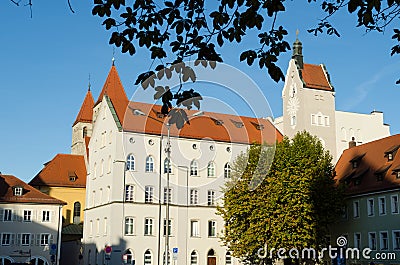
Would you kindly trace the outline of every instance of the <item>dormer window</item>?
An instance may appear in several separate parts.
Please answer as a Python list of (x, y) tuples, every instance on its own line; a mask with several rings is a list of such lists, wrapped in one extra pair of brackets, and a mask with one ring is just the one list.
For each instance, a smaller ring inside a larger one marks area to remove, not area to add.
[(75, 182), (77, 178), (77, 176), (74, 171), (69, 171), (68, 174), (70, 183), (71, 182)]
[(16, 196), (22, 196), (23, 194), (23, 188), (19, 186), (15, 186), (13, 189), (13, 195)]
[(231, 122), (238, 128), (242, 128), (244, 126), (243, 122), (237, 121), (231, 119)]
[(393, 159), (393, 153), (388, 153), (388, 157), (387, 155), (388, 159), (388, 161), (392, 161)]
[(70, 176), (69, 179), (70, 182), (75, 182), (76, 181), (76, 177), (74, 176)]
[(352, 160), (350, 160), (351, 165), (352, 163), (352, 168), (354, 169), (359, 167), (362, 159), (365, 155), (365, 153), (360, 155), (355, 156)]
[(357, 186), (361, 184), (361, 178), (358, 178), (354, 179), (354, 185)]
[(377, 181), (383, 181), (384, 177), (384, 174), (380, 173), (382, 174), (377, 174)]
[(393, 161), (397, 151), (400, 147), (400, 145), (397, 145), (393, 146), (387, 150), (385, 152), (385, 158), (386, 156), (388, 161)]
[(396, 178), (399, 179), (400, 179), (400, 171), (397, 171), (396, 174)]
[(358, 167), (358, 161), (353, 161), (352, 164), (352, 168), (354, 169)]

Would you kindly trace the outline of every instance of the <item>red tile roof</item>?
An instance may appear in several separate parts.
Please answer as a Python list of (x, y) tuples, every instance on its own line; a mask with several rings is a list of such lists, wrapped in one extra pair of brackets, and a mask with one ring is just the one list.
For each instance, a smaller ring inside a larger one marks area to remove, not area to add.
[[(270, 143), (274, 143), (282, 140), (283, 136), (268, 119), (263, 119), (210, 112), (205, 112), (200, 116), (190, 118), (190, 124), (186, 124), (182, 129), (178, 130), (175, 125), (171, 126), (170, 132), (171, 136), (177, 136), (185, 138), (204, 139), (211, 139), (217, 141), (240, 143), (261, 143), (265, 142)], [(125, 131), (137, 132), (151, 134), (160, 135), (161, 133), (166, 135), (166, 126), (163, 125), (165, 119), (159, 117), (157, 113), (160, 113), (161, 106), (144, 103), (134, 102), (130, 102), (128, 110), (125, 115), (125, 119), (123, 125)], [(139, 110), (145, 114), (145, 116), (134, 114), (134, 110)], [(189, 117), (198, 111), (194, 110), (186, 111)], [(220, 125), (216, 124), (220, 121)]]
[[(85, 163), (84, 156), (80, 155), (64, 154), (57, 154), (50, 162), (46, 163), (43, 169), (31, 180), (29, 184), (33, 186), (46, 186), (65, 187), (86, 188), (86, 168)], [(70, 177), (74, 177), (75, 175), (76, 179), (74, 182), (70, 181)]]
[(305, 83), (306, 87), (316, 89), (332, 91), (333, 89), (328, 78), (325, 73), (322, 65), (306, 64), (305, 63), (302, 72), (302, 78)]
[[(396, 150), (392, 161), (388, 161), (387, 155), (387, 151), (400, 144), (400, 134), (398, 134), (358, 146), (345, 150), (337, 163), (335, 168), (336, 172), (336, 180), (347, 182), (347, 194), (352, 195), (385, 190), (400, 188), (400, 179), (396, 179), (395, 171), (400, 169), (400, 154), (399, 150)], [(358, 167), (353, 169), (353, 167), (351, 162), (358, 161)], [(378, 181), (378, 177), (381, 174), (383, 181)], [(356, 178), (360, 181), (359, 185), (355, 185)]]
[[(274, 126), (271, 122), (265, 119), (261, 119), (210, 112), (206, 112), (203, 116), (191, 119), (190, 123), (179, 130), (175, 126), (171, 126), (171, 135), (180, 137), (201, 139), (206, 138), (210, 138), (219, 141), (242, 143), (252, 143), (256, 142), (261, 143), (265, 142), (272, 143), (282, 140), (282, 135)], [(112, 67), (96, 104), (100, 103), (105, 93), (109, 97), (116, 111), (119, 120), (125, 131), (139, 132), (159, 135), (166, 132), (163, 124), (164, 118), (159, 118), (157, 114), (161, 111), (161, 106), (144, 103), (134, 102), (129, 102), (117, 72), (115, 66)], [(135, 115), (132, 110), (136, 109), (144, 112), (146, 116)], [(239, 128), (235, 125), (235, 121), (243, 123), (243, 127)], [(223, 125), (217, 125), (214, 120), (219, 120), (223, 121)], [(191, 115), (197, 111), (187, 111), (188, 115)]]
[(115, 66), (113, 65), (110, 70), (107, 78), (101, 92), (95, 105), (99, 104), (102, 100), (105, 94), (110, 98), (119, 120), (122, 125), (124, 119), (124, 115), (129, 102), (117, 71)]
[(79, 122), (91, 123), (93, 118), (93, 114), (94, 100), (91, 92), (90, 89), (89, 89), (82, 104), (81, 108), (78, 114), (74, 123), (72, 124), (74, 125)]
[[(10, 175), (4, 175), (0, 174), (0, 203), (29, 203), (50, 204), (54, 204), (65, 205), (66, 202), (56, 199), (43, 193), (14, 176)], [(13, 187), (17, 186), (23, 188), (23, 192), (21, 196), (15, 196), (13, 192)]]

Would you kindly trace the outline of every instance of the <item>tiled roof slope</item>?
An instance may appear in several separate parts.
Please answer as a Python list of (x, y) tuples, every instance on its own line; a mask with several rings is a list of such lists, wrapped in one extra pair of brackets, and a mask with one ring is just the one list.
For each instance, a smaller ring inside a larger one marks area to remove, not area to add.
[(302, 78), (305, 83), (306, 87), (316, 89), (331, 91), (333, 90), (333, 88), (330, 83), (325, 73), (322, 65), (306, 64), (305, 63), (302, 72)]
[[(350, 148), (344, 151), (336, 166), (336, 179), (346, 183), (347, 187), (346, 192), (349, 195), (354, 195), (371, 192), (387, 190), (396, 188), (400, 188), (400, 179), (396, 178), (396, 171), (400, 170), (400, 151), (397, 149), (400, 144), (400, 134), (398, 134), (358, 146)], [(392, 161), (388, 161), (388, 153), (392, 150), (397, 150), (393, 152), (394, 157)], [(358, 166), (353, 168), (353, 161), (357, 161)], [(377, 180), (382, 177), (382, 180)]]
[[(174, 125), (170, 127), (170, 132), (171, 136), (177, 136), (185, 138), (204, 139), (211, 139), (217, 141), (251, 144), (255, 142), (260, 143), (274, 143), (283, 139), (282, 135), (269, 120), (263, 119), (210, 112), (204, 112), (203, 115), (190, 118), (190, 124), (186, 124), (180, 131)], [(144, 103), (134, 102), (130, 102), (128, 109), (125, 115), (125, 119), (123, 123), (123, 127), (125, 131), (137, 132), (158, 135), (167, 133), (166, 128), (163, 124), (165, 119), (158, 115), (161, 110), (161, 106)], [(135, 109), (145, 114), (144, 116), (140, 115), (135, 115)], [(187, 111), (188, 116), (195, 114), (195, 110)]]
[[(10, 175), (4, 175), (0, 174), (0, 203), (29, 203), (50, 204), (54, 204), (65, 205), (65, 202), (54, 198), (43, 193), (36, 189), (19, 179), (14, 176)], [(21, 196), (15, 196), (13, 193), (13, 187), (18, 186), (23, 188), (23, 192)]]
[[(64, 154), (57, 154), (50, 162), (46, 163), (43, 169), (31, 180), (29, 184), (33, 186), (46, 186), (65, 187), (86, 188), (86, 168), (85, 163), (84, 156), (80, 155)], [(75, 177), (76, 177), (74, 182), (70, 181), (70, 177)]]
[(115, 66), (113, 65), (110, 70), (107, 78), (101, 92), (95, 105), (99, 104), (102, 100), (106, 94), (111, 100), (119, 120), (122, 125), (124, 118), (125, 111), (128, 105), (129, 101), (127, 97), (122, 84), (119, 76)]
[(82, 104), (81, 108), (78, 114), (74, 123), (72, 124), (74, 125), (79, 122), (82, 122), (91, 123), (93, 118), (93, 114), (94, 100), (91, 92), (90, 89), (89, 89)]

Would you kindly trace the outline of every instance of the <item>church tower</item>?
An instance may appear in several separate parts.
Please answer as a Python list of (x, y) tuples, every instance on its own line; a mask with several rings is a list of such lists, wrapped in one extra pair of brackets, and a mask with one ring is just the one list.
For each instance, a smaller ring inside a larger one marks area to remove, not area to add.
[(334, 88), (331, 84), (329, 75), (324, 65), (307, 64), (303, 62), (302, 44), (296, 36), (296, 40), (293, 44), (293, 54), (287, 71), (285, 84), (282, 92), (283, 106), (283, 117), (278, 126), (282, 130), (283, 134), (291, 138), (299, 131), (306, 131), (318, 137), (326, 149), (330, 151), (334, 161), (336, 161), (336, 154), (335, 101), (335, 95)]
[(87, 93), (83, 102), (80, 110), (72, 127), (72, 137), (71, 154), (82, 155), (87, 158), (88, 153), (87, 149), (88, 143), (90, 139), (92, 131), (93, 111), (94, 104), (94, 100), (89, 86)]

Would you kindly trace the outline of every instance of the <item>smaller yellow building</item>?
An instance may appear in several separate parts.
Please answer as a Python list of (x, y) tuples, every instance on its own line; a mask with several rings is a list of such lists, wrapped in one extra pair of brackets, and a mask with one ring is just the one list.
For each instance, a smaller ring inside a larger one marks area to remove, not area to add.
[(84, 221), (83, 214), (83, 210), (85, 206), (86, 169), (84, 155), (61, 154), (57, 154), (50, 162), (46, 163), (43, 169), (31, 180), (29, 184), (44, 193), (60, 200), (67, 202), (67, 205), (63, 207), (63, 226), (70, 224), (79, 224)]

